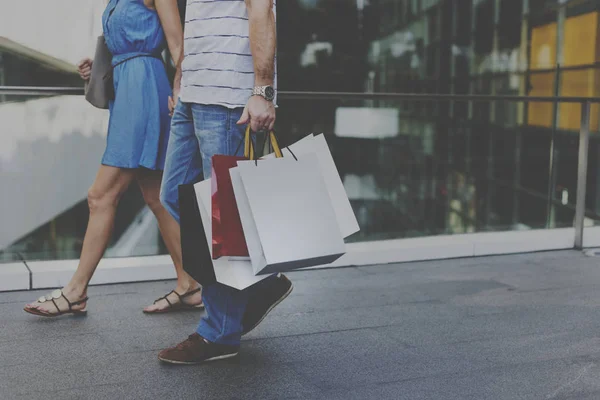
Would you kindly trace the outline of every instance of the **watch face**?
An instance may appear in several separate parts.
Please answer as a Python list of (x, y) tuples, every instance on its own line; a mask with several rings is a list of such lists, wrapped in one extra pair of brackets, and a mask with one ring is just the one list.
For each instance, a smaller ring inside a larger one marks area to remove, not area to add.
[(275, 96), (275, 91), (273, 87), (269, 86), (265, 88), (265, 96), (267, 100), (273, 100)]

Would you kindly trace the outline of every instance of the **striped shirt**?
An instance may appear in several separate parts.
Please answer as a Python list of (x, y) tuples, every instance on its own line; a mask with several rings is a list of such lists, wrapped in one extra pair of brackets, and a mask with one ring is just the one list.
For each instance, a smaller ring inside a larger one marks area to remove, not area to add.
[[(230, 108), (244, 107), (252, 94), (254, 83), (254, 69), (249, 40), (249, 26), (247, 8), (244, 0), (187, 0), (184, 42), (184, 59), (182, 63), (182, 76), (180, 98), (183, 102), (211, 105), (220, 105)], [(272, 9), (275, 14), (275, 1)]]

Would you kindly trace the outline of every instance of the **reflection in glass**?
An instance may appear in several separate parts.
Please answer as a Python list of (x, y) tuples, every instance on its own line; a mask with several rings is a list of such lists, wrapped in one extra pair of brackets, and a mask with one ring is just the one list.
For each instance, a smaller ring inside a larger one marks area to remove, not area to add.
[[(550, 199), (548, 193), (550, 137), (537, 128), (515, 123), (515, 117), (500, 124), (491, 124), (486, 117), (492, 108), (484, 102), (477, 119), (453, 117), (421, 111), (406, 111), (402, 101), (390, 102), (375, 108), (366, 102), (342, 100), (334, 101), (304, 101), (282, 100), (279, 120), (281, 135), (287, 143), (295, 141), (309, 132), (325, 132), (344, 183), (361, 225), (361, 232), (352, 240), (372, 240), (443, 234), (566, 227), (573, 226), (577, 164), (577, 141), (566, 137), (557, 137), (555, 144), (562, 156), (557, 165), (556, 191)], [(509, 110), (515, 110), (518, 105), (496, 101), (496, 110), (505, 110), (505, 115), (510, 116)], [(448, 108), (446, 102), (429, 108)]]

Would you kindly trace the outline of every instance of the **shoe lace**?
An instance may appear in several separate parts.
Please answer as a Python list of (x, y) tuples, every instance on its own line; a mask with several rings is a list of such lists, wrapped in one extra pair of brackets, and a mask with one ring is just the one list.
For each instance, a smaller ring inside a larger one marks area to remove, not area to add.
[(197, 343), (202, 340), (201, 336), (196, 333), (195, 333), (191, 335), (186, 340), (178, 344), (176, 347), (179, 350), (184, 350), (197, 346)]

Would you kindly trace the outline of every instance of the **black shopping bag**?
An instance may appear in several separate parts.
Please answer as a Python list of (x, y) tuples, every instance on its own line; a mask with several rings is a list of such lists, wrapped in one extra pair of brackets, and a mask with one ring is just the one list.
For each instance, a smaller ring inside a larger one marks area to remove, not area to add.
[(199, 283), (203, 286), (207, 286), (217, 282), (213, 266), (212, 259), (199, 208), (195, 190), (193, 184), (179, 185), (180, 224), (183, 268), (186, 272)]

